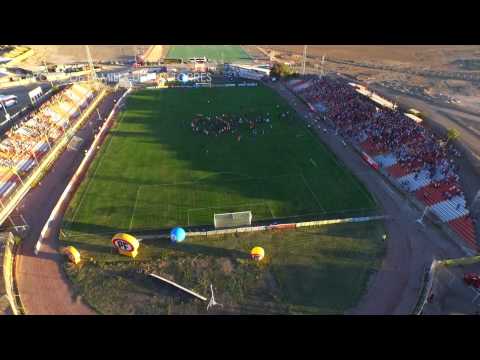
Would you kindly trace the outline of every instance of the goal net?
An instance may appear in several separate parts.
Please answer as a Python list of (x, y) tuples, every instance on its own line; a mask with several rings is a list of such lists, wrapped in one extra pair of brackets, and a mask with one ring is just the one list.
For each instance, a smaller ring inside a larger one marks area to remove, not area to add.
[(214, 224), (215, 228), (224, 228), (244, 226), (251, 225), (252, 215), (252, 211), (245, 211), (243, 212), (236, 212), (230, 213), (214, 214)]

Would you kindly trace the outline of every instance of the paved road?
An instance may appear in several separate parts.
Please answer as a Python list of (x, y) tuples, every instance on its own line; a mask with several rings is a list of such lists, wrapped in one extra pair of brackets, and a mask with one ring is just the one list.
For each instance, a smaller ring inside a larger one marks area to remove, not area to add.
[[(327, 129), (327, 134), (322, 130), (327, 127), (321, 122), (320, 128), (311, 126), (321, 139), (365, 185), (375, 198), (385, 214), (392, 218), (384, 222), (388, 235), (386, 255), (382, 263), (381, 270), (371, 277), (367, 292), (357, 307), (349, 313), (354, 314), (410, 314), (417, 302), (425, 266), (430, 265), (433, 258), (449, 258), (460, 257), (465, 255), (457, 245), (443, 234), (428, 224), (424, 228), (414, 221), (422, 215), (419, 211), (409, 205), (403, 196), (386, 183), (382, 176), (366, 165), (352, 148), (343, 146), (340, 138), (333, 133), (332, 129)], [(269, 85), (276, 89), (294, 108), (312, 124), (315, 123), (309, 119), (311, 111), (305, 105), (281, 84), (276, 83)]]
[[(93, 140), (94, 129), (99, 127), (102, 121), (98, 119), (98, 114), (94, 110), (86, 125), (76, 134), (84, 140), (79, 150), (66, 150), (57, 161), (54, 166), (42, 181), (40, 185), (30, 191), (17, 208), (17, 214), (23, 215), (30, 228), (29, 234), (22, 244), (17, 255), (16, 264), (16, 281), (21, 300), (27, 314), (79, 314), (86, 315), (96, 313), (72, 293), (67, 279), (61, 267), (63, 260), (57, 250), (59, 246), (57, 234), (44, 240), (38, 256), (34, 255), (33, 251), (41, 230), (74, 172), (79, 165), (84, 155), (84, 149), (88, 148)], [(119, 98), (119, 93), (107, 95), (102, 101), (98, 108), (104, 120), (113, 105), (113, 98)]]

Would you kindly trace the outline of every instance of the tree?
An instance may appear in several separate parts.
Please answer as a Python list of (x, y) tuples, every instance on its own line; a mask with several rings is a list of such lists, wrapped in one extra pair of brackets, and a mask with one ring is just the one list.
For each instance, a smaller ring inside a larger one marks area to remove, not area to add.
[(294, 74), (294, 70), (289, 66), (285, 64), (277, 62), (273, 64), (270, 74), (271, 77), (277, 77), (282, 78), (290, 76)]
[(454, 128), (449, 128), (447, 131), (447, 143), (448, 143), (453, 140), (455, 140), (459, 138), (460, 134), (458, 130)]

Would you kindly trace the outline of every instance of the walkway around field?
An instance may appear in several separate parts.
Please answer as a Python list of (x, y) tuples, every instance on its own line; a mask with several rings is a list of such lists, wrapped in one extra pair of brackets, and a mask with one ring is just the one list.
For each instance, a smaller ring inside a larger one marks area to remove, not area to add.
[[(98, 114), (94, 112), (87, 123), (76, 135), (84, 139), (82, 147), (79, 151), (66, 150), (59, 158), (40, 185), (30, 191), (17, 209), (17, 213), (23, 215), (30, 227), (30, 232), (28, 236), (23, 242), (17, 255), (16, 280), (19, 294), (24, 307), (27, 314), (70, 314), (87, 315), (96, 313), (72, 293), (69, 282), (62, 268), (64, 262), (63, 257), (58, 251), (58, 236), (53, 236), (45, 238), (38, 256), (35, 256), (34, 251), (41, 230), (69, 180), (84, 156), (84, 150), (92, 143), (95, 130), (99, 124)], [(98, 108), (103, 119), (113, 106), (113, 100), (119, 98), (119, 92), (107, 96)]]

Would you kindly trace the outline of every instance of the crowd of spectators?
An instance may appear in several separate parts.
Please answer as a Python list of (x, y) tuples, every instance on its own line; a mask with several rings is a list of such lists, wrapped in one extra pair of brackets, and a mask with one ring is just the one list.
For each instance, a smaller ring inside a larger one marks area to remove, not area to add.
[(323, 77), (310, 80), (311, 85), (305, 89), (299, 91), (298, 94), (316, 107), (325, 109), (324, 115), (333, 122), (339, 134), (360, 144), (368, 142), (374, 155), (391, 153), (396, 157), (398, 166), (405, 168), (405, 173), (419, 172), (426, 169), (431, 179), (441, 180), (454, 177), (458, 181), (457, 168), (451, 157), (459, 155), (454, 148), (428, 131), (420, 124), (406, 116), (402, 112), (385, 108), (379, 107), (365, 96), (358, 93), (354, 87), (339, 79)]
[(78, 109), (85, 101), (90, 92), (86, 88), (78, 85), (69, 85), (53, 95), (25, 117), (21, 122), (15, 125), (9, 130), (5, 134), (0, 142), (0, 167), (13, 168), (21, 161), (27, 158), (34, 157), (36, 152), (41, 148), (45, 151), (62, 134), (69, 125), (72, 118), (72, 114), (78, 113)]

